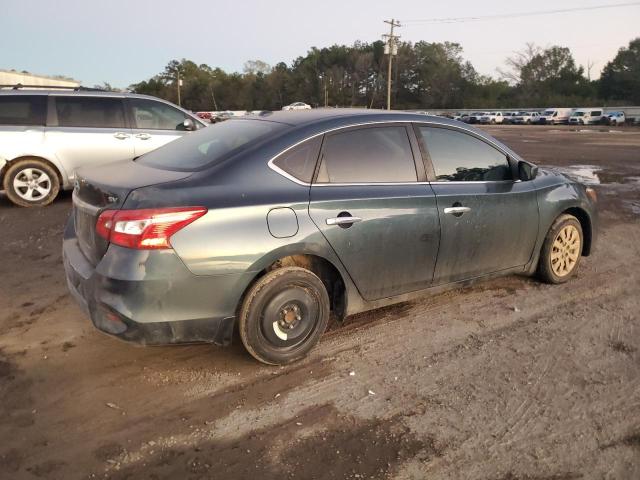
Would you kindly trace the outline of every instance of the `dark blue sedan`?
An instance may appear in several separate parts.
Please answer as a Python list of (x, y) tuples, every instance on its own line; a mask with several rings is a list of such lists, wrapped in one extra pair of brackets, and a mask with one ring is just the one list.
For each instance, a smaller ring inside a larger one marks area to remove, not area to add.
[(263, 363), (282, 364), (300, 359), (318, 342), (332, 314), (339, 320), (348, 315), (459, 285), (470, 280), (511, 273), (536, 274), (545, 282), (563, 283), (574, 274), (582, 257), (590, 254), (596, 237), (596, 192), (560, 174), (538, 168), (483, 132), (455, 121), (410, 113), (327, 109), (312, 111), (273, 113), (216, 124), (132, 161), (80, 171), (73, 195), (74, 208), (65, 233), (63, 252), (69, 288), (98, 329), (126, 340), (149, 344), (196, 342), (228, 344), (236, 327), (248, 352)]

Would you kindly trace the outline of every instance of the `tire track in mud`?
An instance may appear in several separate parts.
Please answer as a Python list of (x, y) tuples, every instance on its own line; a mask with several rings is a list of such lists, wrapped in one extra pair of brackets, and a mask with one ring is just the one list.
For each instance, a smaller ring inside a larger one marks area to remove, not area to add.
[[(396, 470), (405, 460), (419, 458), (422, 462), (440, 454), (429, 439), (419, 439), (406, 428), (400, 425), (396, 418), (363, 421), (340, 413), (330, 404), (322, 404), (303, 409), (292, 418), (246, 433), (231, 439), (213, 439), (198, 443), (197, 446), (183, 446), (166, 448), (154, 455), (139, 455), (134, 457), (134, 461), (125, 454), (121, 455), (114, 467), (107, 468), (106, 478), (117, 479), (137, 478), (143, 474), (152, 478), (214, 478), (222, 473), (223, 478), (243, 479), (280, 480), (284, 477), (295, 478), (333, 479), (354, 478), (385, 478)], [(299, 436), (306, 428), (308, 434)]]

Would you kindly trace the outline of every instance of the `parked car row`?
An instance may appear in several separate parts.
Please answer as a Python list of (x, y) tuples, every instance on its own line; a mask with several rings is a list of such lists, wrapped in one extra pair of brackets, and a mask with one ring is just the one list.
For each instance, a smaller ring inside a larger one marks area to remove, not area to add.
[[(228, 110), (223, 111), (204, 111), (194, 112), (195, 115), (206, 122), (207, 121), (211, 123), (217, 123), (235, 117), (240, 117), (259, 114), (265, 112), (261, 110), (246, 111), (242, 110), (236, 111)], [(311, 106), (303, 102), (295, 102), (282, 108), (283, 111), (308, 110), (312, 108)]]
[[(452, 115), (444, 114), (443, 116), (469, 124), (514, 124), (529, 125), (533, 124), (542, 125), (556, 125), (560, 124), (571, 125), (596, 125), (601, 124), (615, 126), (621, 126), (627, 123), (633, 123), (634, 119), (628, 122), (624, 112), (620, 111), (610, 112), (604, 112), (604, 108), (549, 108), (542, 112), (532, 111), (498, 111), (465, 113), (459, 112)], [(638, 118), (634, 122), (638, 124)]]

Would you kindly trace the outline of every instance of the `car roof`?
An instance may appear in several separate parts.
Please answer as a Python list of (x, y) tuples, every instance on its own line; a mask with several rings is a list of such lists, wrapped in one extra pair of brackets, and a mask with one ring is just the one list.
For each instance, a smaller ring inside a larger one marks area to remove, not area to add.
[(135, 98), (143, 98), (166, 101), (160, 98), (148, 95), (138, 94), (127, 92), (115, 92), (96, 90), (90, 90), (40, 89), (0, 89), (0, 95), (4, 96), (21, 95), (54, 95), (77, 96), (115, 97), (116, 98), (128, 97)]

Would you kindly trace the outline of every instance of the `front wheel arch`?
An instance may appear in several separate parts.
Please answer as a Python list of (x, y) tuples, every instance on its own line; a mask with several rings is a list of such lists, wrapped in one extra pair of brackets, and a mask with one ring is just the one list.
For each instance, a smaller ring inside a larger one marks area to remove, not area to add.
[(580, 223), (583, 233), (583, 239), (582, 256), (588, 256), (591, 254), (592, 244), (592, 224), (591, 219), (589, 215), (586, 211), (581, 208), (577, 207), (573, 207), (567, 209), (563, 211), (560, 215), (567, 214), (571, 215), (577, 218)]

